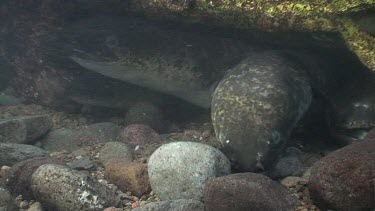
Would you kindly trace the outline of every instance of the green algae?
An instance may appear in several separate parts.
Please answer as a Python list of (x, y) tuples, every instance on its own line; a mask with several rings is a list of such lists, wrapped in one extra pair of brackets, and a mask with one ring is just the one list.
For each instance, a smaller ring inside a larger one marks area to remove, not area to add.
[(367, 10), (375, 9), (375, 0), (334, 0), (330, 1), (322, 0), (283, 0), (279, 1), (263, 0), (147, 0), (137, 1), (133, 0), (126, 3), (132, 11), (140, 12), (149, 17), (184, 22), (196, 22), (220, 26), (225, 26), (246, 29), (253, 29), (270, 32), (287, 31), (291, 31), (314, 32), (319, 31), (340, 33), (350, 49), (357, 54), (361, 62), (375, 72), (375, 55), (374, 50), (375, 44), (375, 38), (367, 33), (360, 31), (350, 18), (351, 15)]

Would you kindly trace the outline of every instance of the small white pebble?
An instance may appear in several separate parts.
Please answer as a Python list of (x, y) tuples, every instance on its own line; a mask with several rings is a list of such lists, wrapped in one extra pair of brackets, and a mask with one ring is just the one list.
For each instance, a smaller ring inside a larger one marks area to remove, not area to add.
[(139, 150), (140, 146), (141, 145), (136, 145), (135, 150), (134, 148), (135, 151)]

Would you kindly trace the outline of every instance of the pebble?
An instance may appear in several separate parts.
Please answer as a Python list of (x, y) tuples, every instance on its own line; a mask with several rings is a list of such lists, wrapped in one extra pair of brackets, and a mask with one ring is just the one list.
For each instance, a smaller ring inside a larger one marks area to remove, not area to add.
[(73, 169), (78, 170), (95, 170), (96, 166), (90, 159), (89, 157), (82, 157), (81, 155), (81, 157), (67, 164)]
[(134, 209), (138, 207), (140, 207), (140, 203), (137, 201), (133, 203), (132, 203), (131, 207), (133, 208), (131, 209)]
[(24, 209), (28, 209), (29, 207), (29, 203), (26, 201), (21, 201), (19, 205), (19, 208)]
[(294, 187), (298, 185), (306, 185), (308, 182), (308, 180), (304, 178), (300, 177), (290, 176), (288, 177), (287, 177), (282, 180), (281, 179), (281, 184), (285, 187), (289, 188), (290, 187)]
[(33, 203), (32, 203), (27, 211), (44, 211), (44, 209), (41, 203), (39, 202), (35, 202)]

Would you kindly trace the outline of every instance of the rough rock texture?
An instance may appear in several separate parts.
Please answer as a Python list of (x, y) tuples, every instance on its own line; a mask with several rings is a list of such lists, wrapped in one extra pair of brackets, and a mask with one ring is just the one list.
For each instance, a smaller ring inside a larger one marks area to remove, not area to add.
[(147, 143), (151, 144), (152, 143), (162, 143), (163, 140), (161, 136), (153, 130), (153, 129), (146, 125), (137, 124), (133, 124), (128, 126), (121, 131), (119, 137), (119, 141), (129, 144), (133, 146), (139, 145), (143, 145)]
[(30, 205), (29, 209), (26, 211), (45, 211), (45, 210), (42, 205), (42, 204), (38, 202), (35, 202), (31, 205)]
[(115, 194), (113, 190), (108, 189), (104, 184), (99, 183), (91, 178), (84, 175), (74, 170), (69, 169), (69, 168), (57, 165), (46, 164), (39, 167), (32, 176), (32, 189), (35, 197), (39, 201), (49, 210), (63, 211), (70, 210), (94, 210), (101, 211), (105, 208), (111, 206), (117, 206), (119, 199)]
[(204, 211), (204, 205), (203, 203), (199, 201), (183, 199), (178, 199), (180, 200), (173, 200), (156, 202), (150, 203), (146, 205), (139, 208), (133, 209), (135, 211)]
[(12, 194), (17, 196), (22, 195), (24, 199), (33, 199), (31, 187), (31, 177), (35, 170), (42, 165), (47, 164), (53, 164), (64, 165), (64, 163), (56, 159), (45, 157), (39, 158), (34, 158), (22, 161), (12, 166), (10, 170), (6, 171), (4, 178), (5, 183), (8, 188), (12, 193)]
[(36, 157), (45, 157), (48, 155), (46, 151), (38, 147), (30, 145), (20, 144), (0, 143), (0, 166), (7, 165), (7, 166), (11, 166), (21, 161)]
[(333, 2), (316, 0), (270, 1), (255, 0), (250, 2), (241, 0), (228, 1), (226, 0), (204, 1), (178, 1), (162, 0), (158, 1), (146, 0), (141, 3), (138, 1), (125, 2), (126, 5), (119, 4), (126, 10), (140, 12), (151, 18), (177, 21), (184, 22), (197, 22), (220, 26), (228, 26), (238, 28), (258, 29), (266, 31), (285, 31), (289, 30), (306, 31), (329, 31), (340, 32), (345, 40), (348, 47), (357, 54), (361, 61), (370, 69), (375, 70), (375, 38), (367, 33), (360, 30), (358, 26), (353, 20), (351, 16), (354, 12), (359, 12), (366, 9), (371, 10), (374, 6), (374, 2), (358, 0), (353, 1), (345, 0), (331, 1)]
[(110, 160), (119, 160), (123, 161), (132, 162), (133, 158), (133, 152), (131, 148), (126, 144), (119, 142), (107, 142), (102, 148), (99, 153), (99, 159), (102, 164), (104, 164)]
[(293, 187), (299, 185), (306, 185), (308, 183), (308, 179), (300, 177), (290, 176), (283, 178), (280, 183), (285, 187), (290, 188), (288, 187)]
[(284, 178), (288, 176), (295, 175), (303, 172), (302, 169), (304, 166), (301, 160), (297, 157), (292, 156), (288, 156), (282, 158), (277, 162), (275, 166), (273, 166), (271, 170), (270, 177), (273, 179), (277, 179)]
[(203, 188), (207, 181), (216, 177), (230, 174), (230, 163), (226, 156), (218, 150), (210, 146), (198, 143), (190, 142), (174, 142), (162, 146), (155, 151), (151, 156), (148, 163), (148, 172), (151, 186), (153, 191), (163, 200), (186, 199), (193, 199), (200, 200), (203, 195)]
[(234, 174), (222, 177), (216, 178), (207, 183), (204, 192), (204, 200), (207, 211), (225, 211), (229, 210), (234, 211), (238, 211), (275, 210), (283, 210), (287, 211), (292, 210), (297, 206), (297, 200), (290, 195), (286, 189), (276, 182), (265, 176), (253, 173), (241, 173), (239, 174)]
[(104, 143), (116, 140), (119, 132), (119, 127), (113, 123), (105, 122), (90, 125), (85, 128), (78, 130), (66, 129), (64, 128), (51, 131), (45, 138), (42, 142), (42, 148), (51, 151), (60, 151), (64, 150), (71, 151), (78, 149), (80, 147), (86, 146), (99, 143)]
[(163, 121), (163, 115), (161, 110), (160, 109), (150, 102), (139, 102), (132, 106), (126, 113), (124, 121), (125, 125), (139, 124), (146, 125), (159, 132), (163, 130), (165, 125)]
[(36, 116), (29, 116), (13, 118), (12, 119), (0, 120), (0, 142), (7, 142), (19, 144), (26, 144), (31, 143), (46, 133), (52, 126), (52, 118), (48, 115), (40, 115)]
[(370, 130), (364, 139), (365, 140), (375, 141), (375, 128), (371, 129), (373, 130)]
[(95, 170), (96, 168), (95, 162), (91, 161), (89, 157), (81, 157), (83, 158), (76, 159), (69, 163), (68, 162), (69, 167), (70, 167), (75, 170)]
[(110, 182), (114, 184), (118, 187), (124, 192), (129, 191), (136, 196), (140, 197), (144, 194), (151, 191), (151, 189), (147, 172), (147, 164), (137, 163), (130, 163), (126, 161), (111, 160), (105, 164), (105, 178)]
[(9, 191), (6, 189), (0, 186), (0, 210), (9, 211), (17, 210), (16, 209), (15, 204), (11, 195)]
[(355, 143), (335, 151), (323, 158), (313, 166), (308, 186), (311, 196), (317, 204), (319, 206), (324, 209), (327, 208), (331, 208), (337, 210), (372, 210), (375, 206), (375, 152), (375, 141), (364, 141), (359, 143)]

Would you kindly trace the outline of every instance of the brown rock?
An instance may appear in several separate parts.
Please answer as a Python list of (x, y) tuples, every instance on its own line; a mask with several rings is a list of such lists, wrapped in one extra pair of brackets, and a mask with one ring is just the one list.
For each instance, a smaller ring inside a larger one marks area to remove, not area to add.
[(291, 196), (286, 189), (276, 182), (265, 176), (260, 174), (250, 173), (241, 173), (237, 174), (233, 174), (226, 176), (216, 178), (207, 184), (204, 191), (204, 199), (206, 211), (243, 211), (272, 210), (289, 211), (296, 207), (297, 203), (296, 199)]
[(134, 195), (139, 197), (148, 192), (152, 190), (151, 189), (149, 182), (147, 170), (147, 165), (139, 163), (130, 163), (125, 161), (113, 160), (109, 160), (105, 165), (105, 178), (109, 181), (117, 186), (123, 191), (131, 191)]
[(64, 163), (56, 159), (44, 157), (37, 157), (39, 158), (34, 158), (22, 161), (16, 164), (9, 170), (5, 173), (4, 180), (6, 185), (13, 195), (22, 195), (24, 199), (33, 199), (32, 189), (30, 189), (31, 183), (31, 177), (35, 170), (42, 165), (47, 164), (53, 164), (64, 165)]
[(323, 158), (313, 166), (309, 182), (309, 186), (310, 193), (316, 204), (322, 208), (331, 208), (339, 210), (372, 210), (375, 206), (375, 141), (364, 141), (359, 143), (355, 143), (335, 151)]
[(153, 130), (153, 129), (146, 125), (137, 124), (133, 124), (128, 126), (121, 131), (119, 137), (119, 141), (130, 144), (133, 146), (138, 145), (142, 145), (156, 143), (162, 143), (163, 140), (161, 136)]
[(125, 125), (140, 124), (146, 125), (150, 127), (159, 132), (163, 130), (164, 126), (162, 111), (156, 106), (150, 102), (138, 102), (130, 108), (126, 114), (124, 119)]

